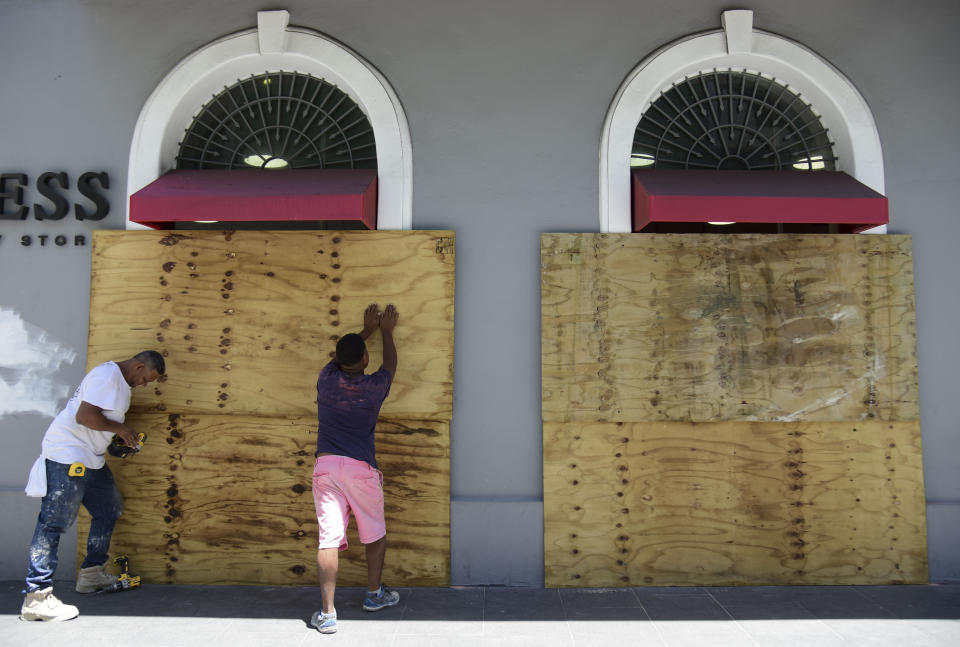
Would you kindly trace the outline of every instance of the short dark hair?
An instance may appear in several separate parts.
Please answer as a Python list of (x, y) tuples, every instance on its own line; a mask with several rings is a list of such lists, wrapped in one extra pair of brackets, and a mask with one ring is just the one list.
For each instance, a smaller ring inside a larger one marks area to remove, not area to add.
[(351, 366), (355, 365), (361, 361), (366, 350), (365, 343), (362, 337), (356, 333), (348, 333), (339, 339), (336, 346), (336, 358), (338, 363), (342, 366)]
[(135, 359), (142, 362), (150, 368), (154, 370), (160, 375), (165, 375), (165, 361), (162, 355), (158, 352), (154, 350), (145, 350), (135, 355)]

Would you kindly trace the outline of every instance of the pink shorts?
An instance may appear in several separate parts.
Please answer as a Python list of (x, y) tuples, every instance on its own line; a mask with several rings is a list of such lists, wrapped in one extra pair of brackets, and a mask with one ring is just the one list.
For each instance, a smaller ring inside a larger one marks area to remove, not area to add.
[(346, 533), (351, 510), (356, 520), (360, 542), (366, 544), (374, 542), (385, 536), (384, 504), (382, 484), (382, 473), (365, 462), (339, 455), (327, 455), (316, 458), (312, 488), (319, 528), (319, 549), (338, 548), (342, 551), (348, 548)]

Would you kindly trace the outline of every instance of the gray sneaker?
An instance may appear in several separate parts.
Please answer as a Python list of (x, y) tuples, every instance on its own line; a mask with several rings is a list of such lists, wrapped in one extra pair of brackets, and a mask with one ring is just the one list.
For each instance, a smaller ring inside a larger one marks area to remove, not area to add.
[(63, 603), (52, 594), (53, 586), (27, 593), (21, 608), (21, 619), (29, 621), (64, 621), (76, 618), (79, 614), (77, 607)]
[(366, 592), (363, 603), (363, 610), (368, 611), (378, 611), (385, 608), (396, 605), (399, 601), (399, 593), (393, 591), (382, 585), (377, 593)]
[(78, 593), (93, 593), (114, 585), (119, 580), (116, 576), (106, 573), (105, 565), (94, 566), (82, 568), (79, 572), (75, 589)]

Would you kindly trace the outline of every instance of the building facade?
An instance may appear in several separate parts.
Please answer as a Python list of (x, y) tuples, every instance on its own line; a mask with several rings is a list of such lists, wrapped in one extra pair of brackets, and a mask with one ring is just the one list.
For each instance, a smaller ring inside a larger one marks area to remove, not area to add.
[[(482, 3), (291, 0), (279, 8), (256, 2), (138, 2), (69, 0), (44, 2), (1, 1), (0, 42), (7, 84), (0, 107), (0, 367), (0, 431), (8, 449), (0, 456), (1, 578), (21, 578), (38, 505), (21, 491), (48, 422), (84, 375), (90, 298), (90, 241), (93, 230), (129, 228), (128, 197), (175, 165), (182, 130), (210, 97), (245, 76), (294, 60), (298, 71), (336, 80), (365, 111), (376, 136), (380, 182), (379, 223), (382, 228), (457, 231), (455, 387), (451, 433), (451, 581), (455, 584), (541, 585), (544, 580), (539, 236), (546, 232), (609, 232), (629, 230), (627, 167), (617, 163), (631, 153), (625, 139), (658, 93), (700, 69), (735, 67), (778, 77), (808, 100), (830, 129), (841, 169), (889, 198), (889, 232), (913, 237), (919, 375), (930, 580), (960, 579), (960, 559), (951, 548), (960, 529), (959, 405), (951, 384), (959, 353), (950, 331), (960, 309), (953, 284), (960, 265), (952, 246), (960, 237), (951, 197), (960, 175), (953, 111), (960, 98), (954, 78), (960, 10), (954, 2), (860, 1), (791, 3), (755, 0), (737, 8), (753, 11), (747, 23), (725, 12), (730, 6), (710, 0), (605, 0), (594, 4), (540, 0)], [(288, 11), (289, 26), (279, 13), (258, 20), (259, 10)], [(63, 550), (61, 576), (71, 574), (69, 550)]]

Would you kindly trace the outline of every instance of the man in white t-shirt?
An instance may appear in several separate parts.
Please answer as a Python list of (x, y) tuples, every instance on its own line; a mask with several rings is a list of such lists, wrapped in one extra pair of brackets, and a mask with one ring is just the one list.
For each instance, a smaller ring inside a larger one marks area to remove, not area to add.
[(115, 583), (117, 578), (105, 572), (111, 535), (122, 510), (122, 500), (104, 456), (114, 436), (118, 436), (130, 448), (138, 448), (138, 435), (123, 421), (130, 404), (132, 387), (147, 385), (165, 373), (165, 361), (157, 351), (147, 350), (125, 361), (102, 363), (87, 374), (65, 407), (50, 424), (43, 438), (41, 457), (33, 467), (27, 489), (29, 494), (43, 497), (35, 532), (30, 547), (25, 596), (20, 615), (24, 620), (69, 620), (80, 614), (75, 606), (63, 604), (52, 593), (52, 582), (58, 559), (59, 536), (75, 522), (81, 503), (91, 515), (86, 554), (77, 581), (76, 590), (81, 593), (95, 592)]

